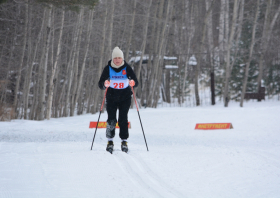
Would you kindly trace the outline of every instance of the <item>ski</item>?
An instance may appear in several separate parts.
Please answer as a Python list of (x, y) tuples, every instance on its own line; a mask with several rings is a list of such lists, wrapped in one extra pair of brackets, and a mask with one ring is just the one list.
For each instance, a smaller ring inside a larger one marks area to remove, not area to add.
[[(111, 154), (114, 154), (115, 152), (119, 153), (117, 152), (121, 150), (118, 150), (116, 151), (112, 150), (105, 150)], [(129, 150), (123, 150), (121, 151), (127, 154), (129, 153)]]
[(108, 149), (105, 151), (107, 151), (112, 154), (113, 154), (113, 149)]
[(123, 141), (121, 145), (121, 150), (126, 153), (128, 152), (128, 148), (127, 143), (126, 141)]
[(122, 152), (128, 153), (128, 149), (127, 148), (123, 148), (125, 149), (122, 149)]
[(106, 151), (110, 152), (112, 155), (113, 151), (114, 146), (113, 141), (108, 141), (107, 148), (106, 146)]
[[(106, 146), (106, 151), (112, 154), (113, 154), (114, 149), (114, 145), (113, 141), (108, 141), (107, 148)], [(127, 153), (128, 153), (129, 149), (128, 150), (127, 142), (125, 141), (123, 141), (121, 145), (121, 151)]]

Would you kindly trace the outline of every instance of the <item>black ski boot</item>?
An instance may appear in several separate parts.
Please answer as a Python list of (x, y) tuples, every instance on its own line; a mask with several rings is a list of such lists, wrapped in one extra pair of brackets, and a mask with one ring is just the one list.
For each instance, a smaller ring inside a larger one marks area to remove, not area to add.
[(122, 141), (121, 148), (122, 151), (127, 153), (128, 152), (128, 148), (127, 143), (126, 141)]
[(114, 147), (113, 141), (108, 141), (106, 149), (106, 151), (110, 152), (112, 155), (113, 151), (113, 147)]

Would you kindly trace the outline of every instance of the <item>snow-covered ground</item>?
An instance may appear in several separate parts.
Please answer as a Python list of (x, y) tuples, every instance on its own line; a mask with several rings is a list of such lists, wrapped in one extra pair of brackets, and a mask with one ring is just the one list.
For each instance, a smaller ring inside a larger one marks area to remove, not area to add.
[[(280, 102), (274, 101), (259, 102), (246, 102), (241, 109), (238, 103), (230, 103), (228, 108), (224, 108), (222, 104), (214, 106), (194, 107), (146, 109), (139, 109), (148, 145), (149, 151), (147, 151), (136, 109), (131, 109), (129, 113), (129, 119), (132, 125), (128, 142), (130, 152), (127, 154), (120, 151), (120, 141), (118, 137), (115, 138), (115, 151), (113, 155), (105, 151), (107, 141), (105, 137), (105, 129), (98, 129), (92, 151), (90, 148), (95, 129), (89, 129), (89, 121), (97, 121), (98, 113), (94, 115), (88, 114), (87, 115), (41, 121), (15, 120), (8, 122), (0, 122), (0, 198), (106, 198), (162, 197), (219, 198), (251, 198), (262, 197), (267, 198), (280, 197)], [(225, 130), (195, 130), (195, 123), (214, 123), (231, 122), (234, 128)], [(100, 120), (105, 122), (107, 115), (103, 113)]]

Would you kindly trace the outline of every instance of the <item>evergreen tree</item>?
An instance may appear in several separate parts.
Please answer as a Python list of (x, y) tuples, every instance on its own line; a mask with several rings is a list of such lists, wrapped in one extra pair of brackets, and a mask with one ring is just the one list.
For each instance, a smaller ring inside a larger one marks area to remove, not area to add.
[(273, 63), (275, 64), (271, 64), (271, 65), (268, 69), (267, 76), (264, 83), (266, 88), (267, 94), (268, 95), (270, 96), (280, 94), (280, 64), (278, 63)]
[(0, 0), (0, 4), (7, 2), (7, 0)]

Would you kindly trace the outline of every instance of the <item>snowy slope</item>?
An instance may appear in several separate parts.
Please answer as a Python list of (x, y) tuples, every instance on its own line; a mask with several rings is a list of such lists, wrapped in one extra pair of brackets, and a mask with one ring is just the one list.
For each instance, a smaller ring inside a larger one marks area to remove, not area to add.
[[(243, 108), (239, 108), (239, 104), (231, 103), (227, 109), (220, 104), (215, 106), (186, 108), (139, 109), (149, 149), (147, 152), (136, 108), (129, 111), (129, 119), (132, 124), (128, 144), (131, 153), (127, 154), (120, 152), (120, 141), (118, 137), (115, 138), (115, 153), (112, 155), (105, 151), (107, 141), (105, 137), (105, 129), (98, 129), (92, 152), (90, 148), (95, 129), (88, 129), (89, 122), (97, 120), (98, 114), (55, 119), (40, 121), (14, 120), (10, 122), (0, 122), (0, 198), (51, 198), (128, 197), (188, 197), (192, 198), (199, 197), (215, 198), (234, 197), (244, 198), (261, 197), (280, 197), (280, 131), (279, 127), (280, 115), (280, 102), (273, 101), (245, 103)], [(194, 130), (195, 123), (232, 122), (234, 129), (222, 130)], [(101, 120), (106, 121), (106, 113), (101, 115)]]

